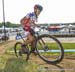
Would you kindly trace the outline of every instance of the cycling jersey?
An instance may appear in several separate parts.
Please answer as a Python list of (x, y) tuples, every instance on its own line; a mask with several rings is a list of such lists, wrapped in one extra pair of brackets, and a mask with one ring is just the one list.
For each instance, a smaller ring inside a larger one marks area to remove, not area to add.
[(25, 16), (26, 20), (25, 18), (23, 25), (22, 23), (23, 28), (27, 31), (29, 31), (31, 28), (32, 23), (38, 22), (37, 21), (37, 17), (35, 13), (33, 12), (31, 13), (29, 13)]

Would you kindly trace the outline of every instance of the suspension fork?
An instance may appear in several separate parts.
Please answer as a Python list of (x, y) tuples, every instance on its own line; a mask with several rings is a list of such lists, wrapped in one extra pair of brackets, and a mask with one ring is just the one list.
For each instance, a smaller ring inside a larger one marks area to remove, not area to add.
[[(44, 45), (46, 45), (44, 41), (43, 40), (42, 38), (41, 40), (42, 42), (41, 44), (40, 40), (39, 43), (42, 47), (42, 44), (43, 42)], [(39, 36), (39, 33), (36, 34)]]
[(45, 41), (44, 43), (43, 39), (41, 39), (42, 42), (45, 46)]
[[(39, 40), (39, 43), (41, 47), (46, 46), (45, 42), (44, 42), (42, 38), (40, 42)], [(41, 44), (41, 42), (42, 42), (42, 43)]]

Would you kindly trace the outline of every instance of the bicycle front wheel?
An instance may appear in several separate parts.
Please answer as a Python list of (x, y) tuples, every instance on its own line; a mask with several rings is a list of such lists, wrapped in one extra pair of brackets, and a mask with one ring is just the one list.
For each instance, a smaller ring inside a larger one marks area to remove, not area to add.
[(60, 62), (61, 62), (64, 57), (64, 50), (62, 44), (58, 41), (60, 40), (57, 40), (54, 36), (50, 35), (44, 35), (46, 34), (39, 36), (36, 41), (36, 48), (37, 52), (41, 59), (48, 63), (56, 64)]

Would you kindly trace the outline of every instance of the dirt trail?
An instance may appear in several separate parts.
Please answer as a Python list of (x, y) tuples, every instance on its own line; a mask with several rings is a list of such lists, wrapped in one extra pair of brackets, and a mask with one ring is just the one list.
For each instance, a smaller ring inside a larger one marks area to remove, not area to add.
[(13, 40), (14, 41), (9, 41), (1, 43), (0, 46), (0, 54), (3, 54), (7, 48), (12, 47), (10, 46), (15, 46), (13, 45), (17, 42)]
[(37, 56), (32, 56), (34, 57), (30, 57), (30, 61), (31, 60), (38, 64), (38, 68), (41, 70), (38, 72), (41, 72), (42, 68), (43, 70), (47, 70), (47, 72), (75, 72), (75, 60), (71, 59), (65, 59), (67, 58), (63, 59), (63, 61), (56, 65), (48, 64), (43, 61)]
[[(62, 62), (58, 63), (60, 64), (54, 65), (48, 64), (43, 61), (37, 56), (31, 55), (29, 60), (30, 60), (38, 64), (38, 66), (39, 72), (41, 72), (42, 68), (44, 70), (47, 70), (47, 72), (75, 72), (75, 55), (73, 56), (65, 57)], [(0, 44), (0, 54), (3, 54), (7, 48), (11, 47), (12, 45), (13, 47), (16, 42), (17, 41), (8, 41), (8, 42)], [(44, 71), (44, 72), (45, 72), (46, 71)]]

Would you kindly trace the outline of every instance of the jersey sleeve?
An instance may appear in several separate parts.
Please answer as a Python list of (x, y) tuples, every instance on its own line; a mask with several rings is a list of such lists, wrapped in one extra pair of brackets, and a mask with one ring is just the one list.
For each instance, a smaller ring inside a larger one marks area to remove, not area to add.
[(29, 18), (30, 18), (30, 13), (29, 13), (24, 17)]
[(26, 25), (32, 24), (36, 22), (37, 22), (37, 18), (35, 14), (33, 13), (29, 13), (21, 20), (21, 24)]
[(21, 24), (25, 25), (29, 23), (30, 19), (30, 17), (28, 13), (26, 16), (22, 18), (20, 22), (21, 22)]

